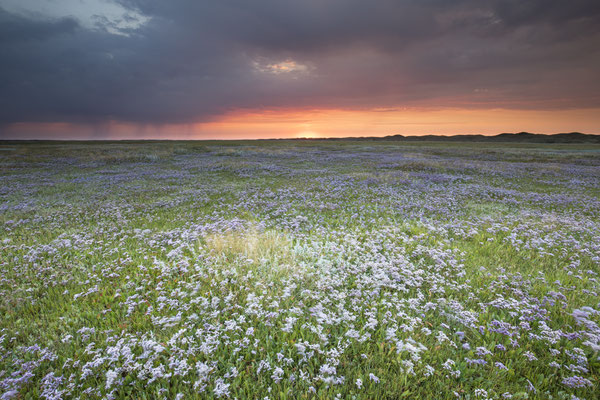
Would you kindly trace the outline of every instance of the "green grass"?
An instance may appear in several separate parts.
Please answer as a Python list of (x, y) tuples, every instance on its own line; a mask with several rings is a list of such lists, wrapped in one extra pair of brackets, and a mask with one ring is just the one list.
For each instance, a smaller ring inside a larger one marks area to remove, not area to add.
[[(216, 398), (222, 385), (230, 398), (306, 399), (457, 399), (501, 399), (505, 393), (517, 399), (599, 398), (600, 362), (592, 344), (600, 314), (589, 314), (588, 326), (578, 324), (572, 313), (585, 306), (598, 311), (600, 261), (600, 167), (599, 146), (461, 143), (303, 140), (299, 141), (173, 142), (5, 142), (0, 157), (0, 373), (0, 396), (13, 390), (14, 399), (44, 398), (44, 391), (67, 398)], [(592, 385), (579, 388), (568, 387), (563, 380), (573, 376), (585, 377)], [(570, 179), (586, 179), (586, 187), (569, 185)], [(496, 331), (498, 323), (507, 324), (510, 336)], [(50, 373), (62, 378), (53, 388)]]

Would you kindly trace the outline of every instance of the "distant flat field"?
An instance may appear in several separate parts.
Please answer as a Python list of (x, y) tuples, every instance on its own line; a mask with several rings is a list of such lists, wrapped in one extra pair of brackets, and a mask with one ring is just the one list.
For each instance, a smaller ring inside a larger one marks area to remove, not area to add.
[(397, 142), (370, 140), (275, 140), (251, 141), (0, 142), (0, 399), (201, 399), (206, 398), (275, 399), (600, 399), (600, 145), (568, 144)]

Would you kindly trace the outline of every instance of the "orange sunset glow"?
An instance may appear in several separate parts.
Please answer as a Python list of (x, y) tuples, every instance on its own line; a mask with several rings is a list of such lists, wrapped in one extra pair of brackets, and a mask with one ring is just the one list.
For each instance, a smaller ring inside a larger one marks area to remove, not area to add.
[(252, 137), (265, 138), (312, 138), (370, 136), (384, 136), (398, 134), (424, 135), (433, 133), (447, 135), (476, 133), (485, 134), (495, 134), (501, 132), (516, 132), (520, 130), (539, 131), (550, 133), (566, 132), (573, 129), (593, 133), (600, 124), (600, 109), (548, 111), (444, 109), (438, 110), (384, 109), (362, 111), (340, 110), (321, 110), (235, 113), (225, 116), (217, 121), (194, 125), (190, 130), (192, 137), (212, 139), (226, 137), (241, 139)]
[[(64, 123), (29, 123), (13, 124), (8, 132), (16, 137), (27, 138), (39, 138), (39, 131), (58, 139), (71, 139), (75, 138), (96, 139), (100, 137), (110, 139), (210, 139), (220, 139), (329, 138), (372, 136), (379, 137), (397, 134), (424, 135), (434, 133), (444, 135), (467, 134), (479, 134), (490, 135), (502, 132), (539, 131), (546, 133), (555, 133), (573, 131), (596, 132), (600, 122), (600, 109), (565, 110), (553, 111), (513, 110), (496, 109), (492, 110), (445, 109), (435, 110), (400, 109), (377, 109), (373, 110), (345, 110), (251, 111), (230, 113), (208, 122), (188, 124), (143, 125), (111, 121), (98, 125), (91, 125)], [(112, 132), (107, 137), (106, 132)]]

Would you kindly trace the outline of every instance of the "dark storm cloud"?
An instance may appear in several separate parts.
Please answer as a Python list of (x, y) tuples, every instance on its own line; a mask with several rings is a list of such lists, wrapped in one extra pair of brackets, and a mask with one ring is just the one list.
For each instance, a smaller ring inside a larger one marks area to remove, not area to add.
[(73, 33), (78, 26), (78, 22), (71, 18), (66, 18), (55, 21), (44, 21), (32, 22), (24, 18), (11, 15), (0, 9), (0, 41), (5, 42), (10, 41), (15, 38), (19, 38), (20, 41), (41, 40), (65, 33)]
[(86, 28), (73, 19), (46, 20), (17, 15), (0, 10), (0, 122), (41, 121), (62, 121), (96, 123), (113, 120), (147, 123), (172, 123), (202, 121), (237, 108), (300, 107), (368, 108), (407, 105), (536, 108), (600, 107), (600, 3), (596, 1), (394, 1), (302, 0), (145, 1), (122, 0), (118, 2), (130, 11), (129, 20), (140, 14), (150, 19), (140, 27), (126, 29), (100, 15), (95, 19), (98, 29)]

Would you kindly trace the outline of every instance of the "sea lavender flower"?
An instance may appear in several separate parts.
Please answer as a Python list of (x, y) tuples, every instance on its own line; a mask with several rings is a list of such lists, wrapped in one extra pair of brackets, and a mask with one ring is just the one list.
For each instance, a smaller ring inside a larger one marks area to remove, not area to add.
[(111, 369), (106, 372), (106, 389), (110, 389), (114, 383), (114, 382), (118, 377), (119, 373), (116, 371)]
[(487, 363), (487, 361), (483, 359), (475, 359), (465, 358), (465, 361), (470, 365), (486, 365)]
[(496, 362), (493, 364), (497, 367), (496, 368), (503, 370), (508, 370), (508, 368), (501, 362)]
[(535, 387), (532, 383), (532, 382), (527, 379), (528, 387), (528, 391), (535, 393), (533, 394), (537, 393), (537, 389)]
[(426, 365), (425, 368), (424, 376), (427, 377), (429, 377), (433, 375), (435, 371), (435, 369), (431, 366), (430, 365)]
[(0, 400), (11, 400), (15, 398), (15, 397), (19, 395), (19, 391), (17, 390), (9, 390), (5, 392), (4, 392), (0, 398)]
[(490, 351), (484, 347), (477, 347), (475, 354), (479, 356), (480, 357), (487, 355), (493, 354)]
[(578, 376), (573, 376), (571, 377), (565, 378), (562, 380), (562, 384), (568, 387), (573, 388), (578, 388), (589, 387), (593, 386), (593, 383), (589, 380), (585, 378)]
[(282, 368), (278, 367), (276, 367), (273, 372), (271, 376), (271, 377), (275, 383), (279, 383), (283, 377), (284, 371)]
[(229, 389), (230, 384), (226, 384), (222, 378), (218, 378), (215, 382), (215, 386), (213, 390), (214, 395), (218, 398), (225, 397), (229, 397), (230, 394)]

